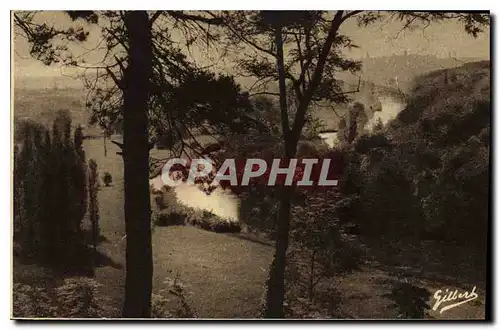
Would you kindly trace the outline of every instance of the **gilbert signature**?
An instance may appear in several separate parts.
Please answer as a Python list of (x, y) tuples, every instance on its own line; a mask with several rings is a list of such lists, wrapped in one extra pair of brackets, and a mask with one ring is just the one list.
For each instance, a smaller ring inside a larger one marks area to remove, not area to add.
[(432, 308), (434, 311), (438, 310), (443, 303), (454, 302), (450, 304), (446, 304), (439, 310), (440, 314), (447, 310), (448, 310), (478, 298), (478, 294), (475, 291), (477, 286), (474, 286), (471, 292), (467, 292), (469, 291), (460, 292), (457, 290), (452, 291), (447, 288), (444, 292), (441, 290), (437, 290), (434, 294), (434, 298), (436, 301)]

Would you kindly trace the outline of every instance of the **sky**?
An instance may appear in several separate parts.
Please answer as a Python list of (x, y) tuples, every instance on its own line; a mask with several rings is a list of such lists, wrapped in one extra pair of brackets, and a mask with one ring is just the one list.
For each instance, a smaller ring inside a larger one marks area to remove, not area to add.
[[(389, 56), (395, 54), (402, 54), (406, 51), (410, 54), (433, 55), (439, 57), (446, 57), (450, 54), (457, 58), (472, 57), (480, 59), (489, 59), (490, 51), (490, 30), (486, 31), (476, 39), (464, 32), (464, 27), (455, 22), (433, 23), (424, 29), (402, 30), (402, 23), (392, 20), (386, 20), (365, 28), (358, 27), (355, 20), (348, 20), (341, 28), (341, 33), (348, 35), (359, 48), (349, 50), (348, 55), (354, 59), (360, 59), (367, 55), (374, 57)], [(56, 65), (48, 67), (30, 57), (28, 44), (25, 38), (13, 35), (13, 69), (16, 86), (41, 87), (36, 85), (59, 84), (77, 86), (81, 83), (70, 77), (75, 75), (75, 71), (69, 70)], [(43, 12), (40, 19), (56, 26), (65, 26), (71, 22), (62, 12)], [(84, 52), (89, 49), (100, 40), (99, 30), (93, 27), (89, 37), (89, 41), (74, 52)], [(88, 62), (97, 61), (99, 54), (93, 54), (88, 57)]]

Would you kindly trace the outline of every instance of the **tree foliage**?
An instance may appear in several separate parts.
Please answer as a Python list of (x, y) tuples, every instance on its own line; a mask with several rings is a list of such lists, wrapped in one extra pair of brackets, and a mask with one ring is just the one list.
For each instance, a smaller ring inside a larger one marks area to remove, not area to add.
[(80, 149), (75, 146), (71, 138), (71, 119), (67, 113), (61, 112), (53, 124), (51, 133), (41, 125), (29, 124), (25, 125), (24, 139), (15, 156), (14, 187), (14, 226), (15, 230), (14, 238), (23, 248), (23, 254), (53, 265), (79, 266), (78, 256), (84, 247), (81, 224), (86, 211), (87, 202), (86, 193), (86, 166)]
[[(431, 73), (419, 79), (409, 98), (409, 104), (394, 121), (380, 131), (360, 137), (348, 152), (359, 161), (350, 163), (348, 171), (351, 176), (346, 179), (352, 187), (345, 199), (343, 209), (345, 219), (354, 219), (363, 235), (385, 236), (389, 239), (406, 237), (419, 240), (429, 238), (440, 240), (444, 242), (466, 241), (472, 250), (485, 251), (484, 238), (487, 234), (489, 182), (489, 122), (490, 118), (489, 67), (480, 62), (444, 72)], [(445, 84), (445, 75), (453, 81)]]

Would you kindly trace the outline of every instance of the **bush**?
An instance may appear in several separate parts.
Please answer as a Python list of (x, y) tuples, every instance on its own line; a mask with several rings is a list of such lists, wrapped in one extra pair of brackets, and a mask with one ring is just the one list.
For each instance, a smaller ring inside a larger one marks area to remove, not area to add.
[(59, 315), (63, 315), (70, 318), (81, 317), (99, 317), (99, 306), (96, 301), (96, 292), (99, 285), (97, 282), (92, 279), (86, 278), (69, 278), (64, 280), (64, 284), (61, 286), (55, 289), (56, 297), (60, 304), (58, 312)]
[(393, 302), (387, 307), (394, 308), (398, 311), (397, 319), (424, 319), (428, 314), (431, 307), (429, 304), (431, 293), (426, 288), (418, 286), (413, 283), (406, 278), (405, 277), (390, 281), (391, 289), (390, 293), (384, 295), (384, 297), (388, 298)]
[(180, 211), (171, 209), (173, 208), (169, 208), (155, 213), (154, 217), (154, 221), (156, 226), (163, 226), (184, 225), (185, 221), (187, 214), (179, 210)]
[(163, 194), (160, 192), (153, 192), (152, 197), (153, 197), (154, 205), (156, 208), (156, 209), (160, 211), (165, 209), (166, 206)]
[(168, 299), (161, 295), (153, 293), (151, 297), (151, 318), (156, 318), (160, 319), (165, 318), (172, 318), (175, 316), (171, 312), (168, 307), (169, 299)]
[(219, 233), (226, 232), (241, 232), (241, 227), (239, 223), (231, 220), (222, 218), (210, 212), (203, 210), (191, 208), (180, 204), (177, 205), (169, 206), (164, 209), (164, 210), (156, 212), (153, 217), (155, 226), (191, 225), (207, 230)]
[(105, 172), (103, 176), (103, 181), (106, 187), (109, 187), (112, 182), (112, 176), (109, 172)]
[(187, 299), (185, 289), (185, 285), (176, 278), (175, 279), (167, 278), (164, 283), (169, 284), (170, 288), (168, 291), (171, 295), (175, 296), (179, 304), (178, 308), (172, 308), (171, 299), (165, 298), (164, 296), (152, 293), (151, 306), (151, 318), (194, 318), (198, 317), (196, 312), (191, 307)]
[[(355, 222), (359, 233), (375, 238), (396, 239), (429, 239), (450, 242), (467, 242), (470, 252), (482, 256), (486, 248), (485, 239), (488, 231), (489, 169), (490, 153), (489, 138), (490, 115), (489, 70), (482, 66), (476, 65), (432, 73), (417, 79), (414, 90), (410, 93), (407, 107), (382, 131), (363, 136), (358, 139), (353, 149), (347, 151), (350, 160), (342, 205), (338, 204), (339, 218)], [(443, 86), (444, 74), (455, 76), (459, 80)]]
[(14, 283), (13, 288), (13, 317), (20, 318), (41, 318), (54, 317), (56, 307), (46, 289), (42, 288), (36, 288), (30, 285), (18, 283)]
[(230, 219), (226, 219), (218, 216), (210, 212), (203, 210), (195, 210), (191, 212), (190, 211), (186, 219), (187, 223), (188, 224), (199, 227), (206, 230), (213, 231), (218, 233), (227, 232), (241, 232), (241, 227), (239, 223)]
[(53, 289), (36, 287), (28, 284), (14, 283), (13, 288), (13, 316), (20, 318), (95, 318), (107, 317), (108, 318), (119, 317), (119, 310), (111, 306), (107, 299), (101, 299), (97, 298), (99, 285), (94, 279), (83, 277), (65, 278), (62, 285)]

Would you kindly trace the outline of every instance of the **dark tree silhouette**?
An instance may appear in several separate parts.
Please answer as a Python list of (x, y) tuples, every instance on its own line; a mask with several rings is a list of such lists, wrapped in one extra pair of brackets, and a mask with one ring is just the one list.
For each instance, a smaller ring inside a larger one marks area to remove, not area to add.
[(151, 237), (149, 181), (144, 179), (149, 177), (149, 166), (148, 119), (147, 111), (148, 107), (149, 85), (152, 74), (152, 43), (149, 19), (146, 12), (132, 11), (125, 14), (125, 24), (129, 40), (129, 51), (130, 61), (125, 73), (123, 82), (124, 86), (123, 116), (124, 136), (123, 150), (124, 166), (125, 210), (126, 235), (127, 235), (125, 300), (123, 312), (123, 317), (149, 317), (151, 306), (152, 275), (153, 271)]

